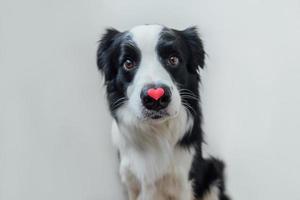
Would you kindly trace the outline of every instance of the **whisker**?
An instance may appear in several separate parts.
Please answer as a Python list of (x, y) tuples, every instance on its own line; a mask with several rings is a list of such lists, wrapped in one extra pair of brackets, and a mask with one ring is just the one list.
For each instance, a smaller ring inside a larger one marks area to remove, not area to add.
[(117, 99), (111, 106), (111, 108), (113, 111), (121, 105), (125, 103), (126, 99), (126, 97), (124, 97)]
[(194, 96), (188, 95), (184, 95), (186, 94), (180, 96), (184, 99), (191, 99), (199, 101), (199, 98)]
[(179, 89), (180, 92), (184, 91), (192, 94), (194, 95), (196, 94), (192, 91), (188, 89), (182, 88), (184, 89)]
[(200, 98), (189, 94), (187, 94), (183, 93), (185, 94), (181, 94), (181, 96), (190, 97), (197, 99), (198, 99)]
[(113, 105), (119, 103), (121, 101), (125, 100), (126, 98), (127, 97), (122, 97), (120, 98), (115, 101), (114, 101)]
[(182, 88), (184, 89), (179, 89), (179, 92), (182, 93), (187, 93), (192, 95), (197, 96), (194, 92), (188, 89)]
[(181, 103), (183, 104), (186, 109), (187, 107), (187, 110), (192, 111), (196, 116), (196, 112), (191, 106), (184, 102)]
[(117, 104), (113, 107), (111, 108), (113, 112), (115, 110), (123, 104), (125, 103), (125, 100)]
[(194, 92), (190, 90), (185, 88), (178, 89), (181, 91), (187, 91), (193, 93), (194, 93)]

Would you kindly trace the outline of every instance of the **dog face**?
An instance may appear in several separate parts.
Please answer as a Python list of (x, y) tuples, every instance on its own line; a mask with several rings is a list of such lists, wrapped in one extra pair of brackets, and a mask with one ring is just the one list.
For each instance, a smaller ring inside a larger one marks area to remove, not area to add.
[(118, 120), (121, 118), (129, 123), (141, 122), (152, 123), (161, 123), (178, 115), (180, 111), (184, 108), (192, 114), (197, 112), (198, 107), (197, 104), (199, 99), (198, 86), (200, 79), (198, 71), (199, 67), (203, 67), (205, 54), (202, 43), (194, 27), (180, 31), (157, 25), (142, 25), (134, 28), (128, 31), (122, 32), (112, 29), (107, 30), (101, 40), (97, 53), (97, 63), (100, 70), (104, 73), (107, 90), (107, 96), (111, 113)]

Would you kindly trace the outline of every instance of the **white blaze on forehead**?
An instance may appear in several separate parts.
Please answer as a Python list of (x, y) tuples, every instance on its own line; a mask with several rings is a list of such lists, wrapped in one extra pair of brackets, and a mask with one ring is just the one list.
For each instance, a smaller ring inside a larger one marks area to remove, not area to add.
[(144, 25), (135, 27), (129, 31), (131, 34), (132, 40), (135, 42), (141, 53), (141, 62), (139, 63), (139, 67), (135, 76), (134, 80), (135, 84), (138, 84), (163, 83), (171, 87), (171, 79), (167, 71), (162, 65), (159, 60), (156, 49), (161, 33), (164, 27), (160, 25)]
[(141, 51), (142, 55), (145, 55), (142, 53), (154, 53), (155, 51), (156, 46), (159, 39), (160, 34), (163, 28), (163, 26), (159, 25), (140, 25), (142, 26), (137, 26), (133, 28), (129, 31), (132, 35), (132, 38), (133, 40), (137, 45)]

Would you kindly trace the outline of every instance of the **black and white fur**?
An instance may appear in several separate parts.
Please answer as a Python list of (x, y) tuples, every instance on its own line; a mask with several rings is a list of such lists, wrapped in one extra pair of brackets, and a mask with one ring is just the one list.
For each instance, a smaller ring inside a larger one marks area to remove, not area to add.
[[(97, 53), (97, 63), (100, 70), (104, 74), (107, 91), (107, 97), (111, 113), (114, 119), (112, 133), (113, 142), (119, 152), (120, 158), (120, 173), (122, 181), (127, 189), (130, 200), (229, 200), (225, 193), (223, 170), (224, 166), (222, 162), (214, 158), (203, 158), (202, 151), (203, 134), (201, 127), (202, 116), (199, 104), (199, 84), (200, 80), (199, 67), (203, 69), (205, 54), (201, 40), (198, 35), (195, 27), (188, 28), (182, 31), (172, 29), (159, 25), (143, 25), (135, 27), (128, 31), (120, 32), (114, 29), (108, 29), (102, 38)], [(146, 84), (164, 84), (170, 88), (172, 96), (168, 107), (162, 111), (149, 111), (143, 106), (140, 96), (141, 91)], [(134, 64), (134, 68), (129, 70), (123, 67), (126, 59), (130, 59)], [(179, 62), (175, 67), (168, 62), (169, 57), (175, 55)]]

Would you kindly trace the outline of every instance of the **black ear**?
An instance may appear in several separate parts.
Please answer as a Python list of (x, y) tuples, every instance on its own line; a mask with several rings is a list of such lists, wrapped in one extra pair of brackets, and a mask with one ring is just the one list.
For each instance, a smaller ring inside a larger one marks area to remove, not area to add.
[(205, 52), (204, 50), (202, 41), (199, 36), (197, 30), (197, 28), (193, 26), (194, 27), (190, 27), (182, 31), (181, 32), (185, 41), (186, 41), (188, 49), (189, 49), (190, 53), (188, 64), (188, 68), (190, 72), (195, 73), (197, 73), (199, 66), (202, 68), (204, 67), (205, 63)]
[(116, 69), (113, 62), (114, 60), (113, 58), (116, 51), (114, 47), (115, 42), (120, 32), (115, 29), (110, 28), (106, 30), (106, 32), (102, 37), (99, 42), (99, 44), (97, 52), (97, 61), (98, 69), (104, 74), (105, 78), (105, 82), (107, 82), (111, 80), (116, 72)]

